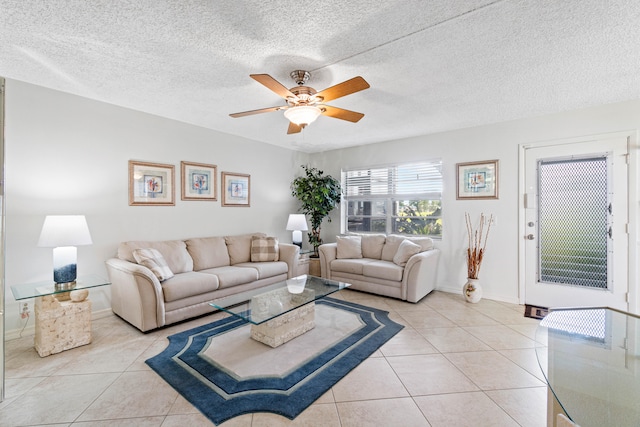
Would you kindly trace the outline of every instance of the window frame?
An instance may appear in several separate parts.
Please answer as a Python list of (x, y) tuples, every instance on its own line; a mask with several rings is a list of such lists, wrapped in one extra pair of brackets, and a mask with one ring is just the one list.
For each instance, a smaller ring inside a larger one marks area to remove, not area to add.
[[(372, 166), (353, 168), (346, 168), (341, 171), (341, 181), (343, 189), (343, 200), (341, 204), (341, 230), (343, 234), (360, 233), (370, 233), (399, 234), (430, 237), (436, 239), (442, 239), (442, 190), (443, 186), (442, 159), (438, 158), (417, 162), (397, 163), (378, 166)], [(395, 208), (397, 203), (404, 201), (415, 201), (438, 202), (439, 215), (419, 216), (412, 216), (408, 218), (434, 219), (440, 223), (440, 234), (414, 234), (400, 233), (394, 230), (397, 219), (407, 216), (398, 215)], [(373, 212), (367, 215), (350, 213), (351, 202), (369, 202), (373, 204), (378, 201), (384, 201), (383, 215)], [(371, 220), (384, 218), (385, 230), (371, 230), (371, 223), (366, 231), (349, 229), (349, 220), (354, 217)], [(398, 186), (410, 186), (412, 191), (398, 191)], [(409, 171), (415, 173), (418, 179), (405, 178)], [(362, 184), (363, 190), (359, 189), (357, 184)], [(423, 188), (415, 189), (416, 184)], [(354, 195), (354, 189), (360, 193)], [(426, 177), (421, 179), (421, 172)], [(349, 174), (359, 174), (350, 177)], [(382, 179), (385, 174), (387, 179)]]

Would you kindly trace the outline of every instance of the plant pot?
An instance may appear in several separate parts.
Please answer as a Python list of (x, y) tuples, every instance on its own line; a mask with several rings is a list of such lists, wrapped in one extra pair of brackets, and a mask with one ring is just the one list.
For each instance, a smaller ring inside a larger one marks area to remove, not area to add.
[(467, 278), (467, 281), (463, 287), (463, 294), (467, 302), (476, 303), (480, 301), (482, 297), (482, 287), (481, 287), (478, 279)]

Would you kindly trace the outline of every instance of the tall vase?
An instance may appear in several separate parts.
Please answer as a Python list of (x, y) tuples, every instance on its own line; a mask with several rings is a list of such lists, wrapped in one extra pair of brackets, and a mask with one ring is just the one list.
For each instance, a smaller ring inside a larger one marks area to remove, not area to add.
[(467, 281), (463, 287), (463, 294), (466, 300), (471, 303), (475, 303), (479, 302), (482, 297), (482, 287), (481, 287), (478, 279), (467, 278)]

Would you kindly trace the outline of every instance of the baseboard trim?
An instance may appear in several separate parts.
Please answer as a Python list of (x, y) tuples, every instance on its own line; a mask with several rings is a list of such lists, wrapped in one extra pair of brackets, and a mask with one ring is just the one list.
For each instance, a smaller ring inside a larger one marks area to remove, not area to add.
[[(496, 295), (491, 293), (487, 293), (483, 287), (483, 295), (482, 299), (488, 299), (512, 304), (521, 305), (517, 298), (515, 299), (501, 295)], [(455, 294), (462, 295), (462, 284), (460, 287), (440, 286), (435, 289), (439, 291)]]

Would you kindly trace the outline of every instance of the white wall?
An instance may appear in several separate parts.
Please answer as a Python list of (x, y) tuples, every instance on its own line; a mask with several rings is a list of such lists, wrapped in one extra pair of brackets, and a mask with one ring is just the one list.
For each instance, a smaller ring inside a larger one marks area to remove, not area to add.
[[(107, 276), (104, 261), (114, 255), (118, 242), (128, 240), (156, 240), (236, 234), (261, 230), (288, 243), (292, 236), (285, 228), (288, 214), (296, 211), (298, 204), (290, 194), (290, 182), (303, 171), (298, 166), (308, 163), (308, 155), (174, 121), (8, 79), (6, 86), (6, 281), (6, 327), (8, 331), (21, 328), (23, 324), (18, 315), (18, 304), (13, 298), (10, 285), (52, 279), (52, 249), (36, 247), (44, 217), (49, 214), (85, 214), (94, 244), (78, 247), (78, 273)], [(251, 174), (251, 207), (222, 207), (219, 189), (217, 202), (180, 201), (180, 164), (181, 160), (218, 165), (218, 181), (222, 171)], [(128, 206), (128, 163), (130, 159), (175, 165), (176, 176), (176, 205), (168, 207)], [(108, 286), (91, 291), (94, 311), (110, 308)]]
[[(341, 168), (347, 168), (403, 162), (414, 162), (422, 159), (439, 158), (443, 160), (444, 191), (443, 200), (443, 239), (436, 245), (443, 251), (439, 270), (438, 289), (460, 293), (466, 277), (465, 250), (467, 245), (464, 213), (469, 212), (475, 219), (483, 212), (497, 216), (497, 224), (492, 227), (480, 276), (485, 298), (519, 303), (518, 278), (518, 247), (520, 236), (518, 224), (519, 195), (518, 190), (519, 168), (519, 145), (528, 143), (640, 129), (640, 101), (631, 101), (587, 109), (461, 130), (327, 152), (313, 156), (311, 164), (334, 176), (340, 176)], [(499, 159), (499, 200), (456, 200), (456, 163)], [(335, 241), (335, 235), (340, 233), (340, 216), (337, 210), (332, 213), (332, 222), (323, 224), (322, 236), (325, 242)], [(631, 265), (631, 288), (636, 287), (638, 263), (637, 255)], [(638, 187), (631, 182), (631, 207), (638, 207)], [(636, 231), (631, 237), (632, 252), (637, 254), (638, 236)], [(637, 230), (638, 216), (631, 219), (631, 230)], [(632, 176), (637, 177), (637, 163), (631, 165)], [(634, 146), (634, 155), (637, 160), (638, 147)], [(358, 124), (366, 127), (366, 120)]]

